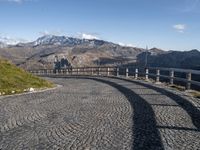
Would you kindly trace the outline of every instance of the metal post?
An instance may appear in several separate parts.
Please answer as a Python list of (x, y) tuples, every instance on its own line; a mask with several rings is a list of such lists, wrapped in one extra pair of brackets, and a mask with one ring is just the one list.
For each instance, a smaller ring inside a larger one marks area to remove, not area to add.
[(173, 85), (174, 83), (174, 71), (172, 70), (170, 70), (170, 84)]
[(191, 88), (191, 73), (190, 72), (186, 74), (187, 82), (186, 86), (186, 90), (190, 90)]
[(101, 72), (100, 74), (101, 69), (99, 67), (98, 70), (98, 75), (101, 75)]
[(91, 73), (93, 77), (94, 72), (93, 68), (91, 68)]
[(147, 67), (148, 61), (148, 46), (146, 46), (145, 61), (145, 67)]
[(119, 76), (119, 68), (117, 68), (117, 76)]
[(145, 80), (149, 80), (149, 69), (147, 67), (145, 70)]
[(135, 72), (135, 79), (138, 79), (138, 69), (136, 67)]
[(77, 68), (77, 75), (79, 75), (79, 68)]
[(80, 74), (84, 75), (85, 73), (85, 68), (82, 68), (82, 73)]
[(99, 68), (97, 68), (97, 75), (99, 75)]
[(129, 75), (129, 70), (130, 69), (126, 68), (126, 77), (130, 76)]
[(67, 67), (66, 72), (66, 74), (67, 76), (69, 71)]
[(158, 68), (156, 71), (156, 83), (159, 83), (160, 81), (160, 70)]
[(107, 71), (107, 76), (111, 75), (110, 74), (110, 68), (108, 66)]

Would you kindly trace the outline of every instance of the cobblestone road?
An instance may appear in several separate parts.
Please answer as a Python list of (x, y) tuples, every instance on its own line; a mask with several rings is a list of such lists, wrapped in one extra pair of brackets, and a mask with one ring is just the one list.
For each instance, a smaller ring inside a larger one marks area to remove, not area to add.
[(5, 97), (0, 97), (0, 149), (4, 150), (33, 149), (52, 149), (59, 150), (66, 149), (95, 150), (99, 149), (106, 150), (127, 150), (132, 149), (169, 150), (173, 149), (190, 150), (200, 149), (200, 105), (197, 100), (174, 94), (173, 92), (141, 82), (129, 81), (123, 79), (105, 78), (58, 78), (51, 80), (62, 86), (52, 90), (36, 93), (32, 93), (24, 95)]

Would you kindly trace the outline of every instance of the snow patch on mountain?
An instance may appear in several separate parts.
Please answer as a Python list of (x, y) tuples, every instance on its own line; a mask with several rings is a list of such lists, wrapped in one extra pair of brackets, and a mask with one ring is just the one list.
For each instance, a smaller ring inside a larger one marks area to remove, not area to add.
[(80, 38), (82, 39), (86, 39), (93, 40), (94, 39), (98, 40), (100, 39), (96, 36), (91, 34), (82, 33), (81, 35), (80, 33)]
[(23, 39), (16, 38), (4, 37), (0, 36), (0, 45), (5, 45), (3, 46), (8, 45), (15, 45), (19, 43), (20, 43), (29, 42)]
[(43, 36), (39, 38), (34, 42), (34, 46), (45, 45), (55, 45), (68, 46), (85, 45), (95, 46), (96, 45), (102, 45), (106, 43), (105, 41), (96, 39), (85, 39), (88, 38), (93, 38), (91, 37), (82, 38), (78, 38), (63, 36), (50, 35), (46, 35), (44, 36)]

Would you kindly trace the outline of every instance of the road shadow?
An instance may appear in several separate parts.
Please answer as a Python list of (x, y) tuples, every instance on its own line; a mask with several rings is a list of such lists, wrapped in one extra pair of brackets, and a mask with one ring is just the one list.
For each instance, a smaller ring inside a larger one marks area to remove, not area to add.
[(140, 96), (135, 93), (131, 90), (123, 86), (111, 81), (105, 80), (101, 78), (85, 77), (67, 77), (65, 78), (70, 78), (87, 79), (92, 80), (106, 84), (112, 86), (124, 95), (130, 103), (133, 110), (133, 119), (132, 117), (133, 123), (132, 131), (133, 135), (133, 140), (132, 149), (137, 150), (162, 150), (164, 149), (162, 141), (159, 130), (158, 130), (157, 126), (154, 112), (150, 104), (146, 102), (147, 101)]
[(191, 117), (193, 125), (197, 128), (198, 131), (200, 131), (200, 110), (189, 101), (186, 99), (176, 94), (166, 90), (162, 88), (161, 88), (151, 85), (137, 81), (126, 79), (122, 78), (112, 77), (113, 78), (129, 82), (151, 89), (160, 93), (161, 94), (165, 95), (171, 99), (175, 102), (186, 111), (189, 116)]

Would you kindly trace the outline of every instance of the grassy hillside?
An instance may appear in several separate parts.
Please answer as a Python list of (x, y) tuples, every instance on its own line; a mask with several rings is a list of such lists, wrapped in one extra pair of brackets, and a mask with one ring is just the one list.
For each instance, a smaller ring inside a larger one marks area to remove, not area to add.
[(0, 93), (11, 94), (13, 90), (16, 93), (20, 93), (24, 91), (25, 89), (34, 88), (41, 88), (52, 87), (53, 85), (53, 84), (49, 82), (39, 78), (29, 73), (28, 73), (21, 69), (16, 67), (16, 66), (5, 60), (0, 59)]

